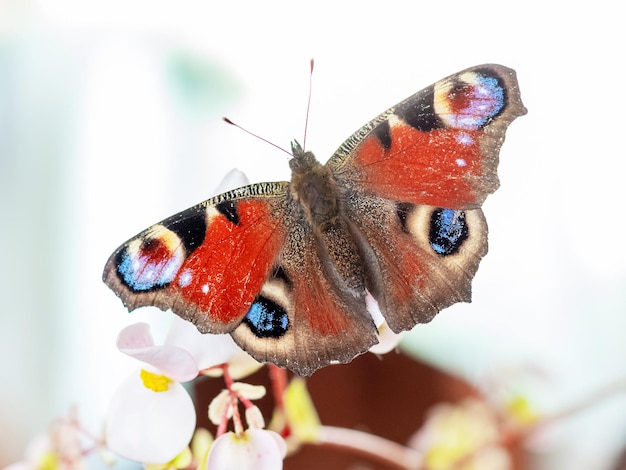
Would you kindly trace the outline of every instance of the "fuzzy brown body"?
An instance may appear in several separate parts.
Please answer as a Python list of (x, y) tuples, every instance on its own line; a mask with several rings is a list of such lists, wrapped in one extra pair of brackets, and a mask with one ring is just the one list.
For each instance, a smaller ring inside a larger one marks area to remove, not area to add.
[(325, 262), (323, 263), (327, 276), (331, 277), (342, 292), (348, 293), (358, 298), (365, 296), (365, 278), (362, 259), (359, 253), (359, 248), (343, 209), (348, 198), (344, 189), (335, 181), (330, 167), (320, 164), (311, 152), (304, 152), (295, 141), (292, 145), (293, 157), (290, 163), (293, 172), (291, 180), (290, 191), (291, 198), (302, 210), (302, 218), (312, 230), (317, 243), (318, 252)]

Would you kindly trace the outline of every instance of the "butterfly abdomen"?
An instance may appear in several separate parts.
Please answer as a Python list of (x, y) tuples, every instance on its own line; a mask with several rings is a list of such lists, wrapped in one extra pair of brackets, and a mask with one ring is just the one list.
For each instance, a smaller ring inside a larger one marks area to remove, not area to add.
[(363, 268), (357, 245), (352, 235), (342, 209), (345, 189), (340, 188), (334, 178), (330, 167), (322, 165), (314, 159), (313, 154), (309, 152), (303, 153), (299, 147), (294, 147), (294, 159), (291, 189), (292, 198), (302, 213), (304, 219), (315, 237), (319, 252), (324, 261), (323, 266), (328, 276), (335, 280), (340, 292), (362, 299), (365, 294), (365, 285)]

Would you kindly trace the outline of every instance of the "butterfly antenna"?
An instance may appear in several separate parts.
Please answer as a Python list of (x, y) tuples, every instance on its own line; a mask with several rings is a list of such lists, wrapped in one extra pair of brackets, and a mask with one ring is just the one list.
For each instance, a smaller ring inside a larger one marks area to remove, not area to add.
[(293, 156), (293, 154), (287, 150), (272, 142), (250, 131), (235, 123), (226, 117), (221, 118), (227, 123), (236, 127), (250, 135), (260, 140), (265, 142), (287, 154), (291, 159)]
[(310, 108), (311, 103), (312, 87), (312, 79), (314, 67), (314, 59), (311, 57), (310, 66), (309, 89), (307, 107), (306, 112), (304, 132), (303, 143), (303, 150), (306, 150), (306, 145), (308, 125)]

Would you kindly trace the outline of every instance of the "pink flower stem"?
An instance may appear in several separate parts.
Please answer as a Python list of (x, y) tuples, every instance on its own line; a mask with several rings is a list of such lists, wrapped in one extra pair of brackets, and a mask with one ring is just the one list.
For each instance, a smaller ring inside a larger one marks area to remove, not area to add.
[(246, 408), (253, 405), (251, 402), (243, 397), (235, 391), (232, 388), (234, 382), (229, 373), (227, 364), (223, 364), (222, 366), (224, 382), (229, 394), (229, 403), (225, 410), (223, 417), (217, 432), (217, 436), (222, 435), (227, 429), (229, 410), (232, 410), (232, 416), (234, 431), (239, 437), (244, 433), (244, 428), (238, 406), (240, 400)]
[(255, 406), (251, 401), (243, 396), (239, 393), (234, 391), (230, 391), (235, 397), (238, 400), (243, 404), (246, 409)]
[(286, 437), (290, 435), (292, 431), (288, 422), (285, 417), (284, 395), (288, 385), (288, 379), (287, 370), (268, 362), (269, 372), (269, 376), (272, 388), (272, 393), (274, 400), (274, 417), (273, 422), (275, 426), (275, 429), (281, 436)]
[(269, 376), (271, 381), (272, 387), (272, 391), (276, 407), (282, 410), (284, 406), (283, 396), (287, 387), (288, 382), (287, 377), (287, 373), (286, 369), (282, 368), (270, 363), (268, 364), (269, 370)]
[(216, 432), (216, 437), (220, 437), (222, 435), (226, 432), (229, 420), (228, 415), (228, 411), (229, 407), (227, 406), (226, 406), (219, 425)]
[(420, 453), (414, 450), (378, 436), (357, 430), (330, 426), (321, 426), (319, 434), (319, 438), (316, 444), (318, 445), (342, 448), (364, 456), (370, 459), (387, 465), (393, 468), (404, 469), (413, 469), (420, 468), (423, 459)]
[(610, 398), (617, 395), (626, 393), (626, 377), (623, 377), (598, 389), (579, 401), (555, 413), (546, 416), (530, 428), (534, 431), (537, 428), (547, 426), (553, 422), (560, 421), (574, 415)]
[(222, 364), (221, 367), (223, 371), (223, 376), (226, 387), (229, 391), (230, 391), (233, 384), (233, 380), (230, 375), (228, 369), (228, 364)]
[(234, 431), (237, 436), (242, 436), (244, 431), (244, 427), (241, 418), (238, 405), (238, 401), (236, 395), (231, 390), (231, 404), (233, 411), (233, 418), (232, 416), (234, 427)]

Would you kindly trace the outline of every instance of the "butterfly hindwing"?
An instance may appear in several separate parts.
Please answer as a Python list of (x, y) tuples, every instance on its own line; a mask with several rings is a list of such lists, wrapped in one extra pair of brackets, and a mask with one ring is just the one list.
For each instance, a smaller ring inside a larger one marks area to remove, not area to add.
[(286, 229), (282, 219), (287, 183), (265, 183), (245, 187), (222, 194), (156, 224), (125, 243), (109, 258), (104, 273), (104, 281), (122, 300), (129, 310), (142, 306), (152, 305), (164, 310), (170, 309), (180, 316), (195, 323), (202, 332), (221, 333), (230, 332), (245, 316), (266, 278), (285, 239)]
[(381, 311), (391, 329), (396, 332), (410, 329), (418, 323), (429, 322), (440, 310), (457, 302), (469, 302), (471, 295), (471, 281), (478, 267), (480, 260), (487, 252), (487, 225), (481, 209), (463, 211), (409, 203), (399, 203), (371, 196), (359, 198), (357, 203), (349, 208), (348, 217), (359, 221), (359, 228), (370, 253), (368, 267), (368, 289), (377, 300)]
[[(376, 327), (365, 306), (365, 284), (360, 285), (361, 295), (356, 295), (347, 288), (341, 288), (336, 275), (328, 270), (333, 266), (327, 262), (324, 252), (310, 226), (288, 216), (285, 221), (290, 230), (279, 257), (279, 264), (274, 268), (256, 299), (250, 314), (232, 334), (234, 340), (261, 362), (268, 361), (288, 368), (301, 375), (308, 376), (316, 370), (334, 361), (343, 363), (347, 362), (376, 343)], [(290, 205), (297, 215), (298, 205)]]

